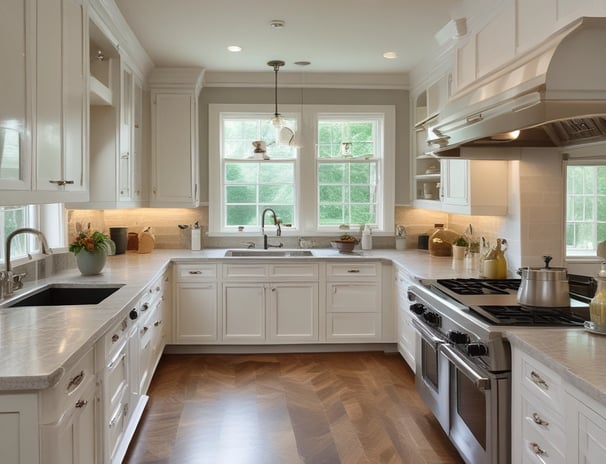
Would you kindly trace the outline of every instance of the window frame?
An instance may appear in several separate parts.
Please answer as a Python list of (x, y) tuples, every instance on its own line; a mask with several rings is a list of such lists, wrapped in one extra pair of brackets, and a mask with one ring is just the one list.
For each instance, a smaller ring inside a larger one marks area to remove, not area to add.
[[(318, 139), (317, 128), (317, 119), (320, 114), (342, 115), (362, 118), (369, 115), (381, 115), (383, 119), (382, 126), (382, 151), (377, 180), (377, 185), (379, 189), (377, 205), (377, 222), (380, 226), (372, 230), (375, 235), (393, 235), (394, 225), (395, 179), (395, 159), (396, 155), (395, 142), (395, 105), (279, 105), (280, 113), (287, 117), (295, 118), (300, 129), (297, 134), (301, 147), (297, 152), (295, 210), (297, 227), (283, 228), (283, 235), (334, 235), (341, 232), (338, 226), (318, 226), (318, 187), (317, 176), (318, 168), (316, 145)], [(223, 207), (224, 203), (220, 152), (221, 144), (221, 113), (253, 113), (273, 115), (274, 105), (222, 104), (209, 104), (209, 199), (209, 235), (214, 236), (248, 235), (255, 236), (260, 234), (260, 228), (246, 227), (243, 232), (227, 230), (223, 227)]]
[[(567, 216), (568, 214), (568, 202), (569, 198), (568, 185), (568, 171), (570, 167), (580, 166), (589, 167), (606, 167), (606, 161), (602, 161), (597, 159), (569, 159), (564, 164), (564, 185), (565, 189), (564, 202), (565, 206), (564, 211), (564, 244), (566, 257), (575, 260), (582, 259), (603, 259), (598, 255), (597, 226), (597, 221), (593, 220), (594, 249), (581, 250), (575, 251), (567, 246), (567, 231), (569, 223)], [(593, 193), (595, 213), (595, 217), (597, 220), (597, 204), (598, 192), (597, 189)], [(597, 179), (593, 179), (597, 184)]]

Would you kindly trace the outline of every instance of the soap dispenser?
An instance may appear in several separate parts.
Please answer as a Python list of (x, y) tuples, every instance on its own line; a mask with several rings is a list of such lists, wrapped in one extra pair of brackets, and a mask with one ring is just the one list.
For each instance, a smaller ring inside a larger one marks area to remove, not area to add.
[(371, 250), (372, 248), (372, 234), (371, 229), (368, 224), (366, 224), (363, 231), (362, 235), (361, 246), (362, 250)]

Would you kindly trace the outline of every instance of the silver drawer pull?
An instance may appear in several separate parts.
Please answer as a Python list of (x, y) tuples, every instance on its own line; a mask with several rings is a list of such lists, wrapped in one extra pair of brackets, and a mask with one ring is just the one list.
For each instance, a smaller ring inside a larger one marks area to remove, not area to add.
[(189, 274), (192, 275), (198, 275), (202, 274), (202, 271), (196, 270), (198, 271), (189, 271)]
[(549, 422), (546, 421), (541, 418), (538, 413), (537, 414), (536, 412), (532, 414), (532, 418), (535, 423), (535, 424), (540, 425), (544, 427), (548, 427), (549, 426)]
[(144, 326), (142, 329), (142, 334), (144, 334), (150, 329), (146, 326)]
[(75, 388), (79, 385), (80, 385), (83, 380), (85, 375), (83, 370), (77, 375), (71, 379), (67, 386), (67, 391), (69, 391)]
[(62, 186), (70, 184), (70, 185), (75, 183), (74, 182), (73, 180), (66, 180), (60, 179), (62, 180), (49, 180), (49, 183), (56, 184), (60, 186)]
[(126, 357), (126, 353), (124, 352), (122, 352), (118, 358), (111, 361), (107, 367), (109, 370), (113, 369), (115, 365), (119, 363)]
[(532, 382), (548, 391), (549, 385), (534, 371), (532, 371), (530, 375)]
[(78, 400), (76, 403), (75, 407), (78, 408), (83, 408), (87, 406), (88, 402), (87, 400)]
[(120, 336), (118, 334), (114, 334), (112, 337), (112, 343), (116, 343), (120, 338)]
[(141, 308), (141, 311), (144, 312), (148, 310), (149, 309), (149, 305), (148, 303), (144, 303)]
[(155, 327), (157, 327), (162, 324), (162, 322), (160, 319), (159, 321), (155, 321), (154, 324)]
[(114, 427), (117, 423), (120, 417), (123, 413), (123, 410), (118, 410), (112, 418), (108, 424), (108, 426), (110, 429)]
[(546, 453), (537, 443), (534, 442), (528, 443), (531, 450), (535, 455), (540, 456), (545, 455)]
[(360, 273), (360, 270), (358, 269), (351, 269), (346, 271), (349, 273)]

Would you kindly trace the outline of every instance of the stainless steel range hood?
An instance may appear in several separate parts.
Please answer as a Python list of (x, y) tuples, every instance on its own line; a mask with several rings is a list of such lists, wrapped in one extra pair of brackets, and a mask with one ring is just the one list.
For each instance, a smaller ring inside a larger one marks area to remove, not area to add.
[[(441, 112), (437, 122), (428, 129), (428, 153), (444, 157), (453, 156), (466, 158), (466, 147), (476, 147), (471, 157), (482, 158), (482, 148), (486, 149), (486, 157), (490, 159), (495, 147), (568, 147), (606, 141), (606, 18), (582, 18), (554, 36), (540, 47), (495, 74), (475, 82), (471, 88), (452, 98)], [(513, 138), (512, 131), (520, 130), (518, 138)]]

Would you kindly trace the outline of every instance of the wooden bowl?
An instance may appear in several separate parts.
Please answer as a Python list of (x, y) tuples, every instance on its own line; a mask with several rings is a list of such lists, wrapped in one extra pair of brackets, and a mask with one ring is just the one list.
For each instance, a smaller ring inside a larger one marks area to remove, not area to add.
[(335, 242), (340, 253), (351, 253), (358, 242), (357, 241), (349, 240), (336, 240)]

